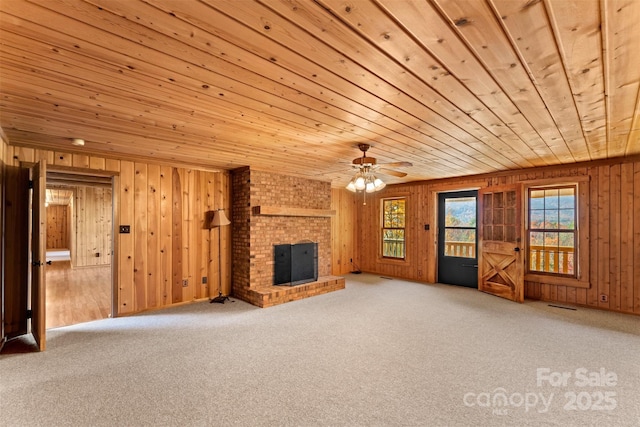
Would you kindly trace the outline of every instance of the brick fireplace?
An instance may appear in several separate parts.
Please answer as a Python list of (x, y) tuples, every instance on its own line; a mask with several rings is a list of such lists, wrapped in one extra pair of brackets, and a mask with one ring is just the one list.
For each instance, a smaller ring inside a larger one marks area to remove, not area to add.
[[(253, 170), (247, 167), (234, 170), (231, 174), (233, 199), (232, 222), (233, 296), (261, 307), (266, 307), (341, 289), (345, 286), (344, 278), (331, 275), (331, 183)], [(302, 242), (316, 242), (318, 246), (318, 281), (295, 286), (274, 286), (274, 245), (295, 244)]]

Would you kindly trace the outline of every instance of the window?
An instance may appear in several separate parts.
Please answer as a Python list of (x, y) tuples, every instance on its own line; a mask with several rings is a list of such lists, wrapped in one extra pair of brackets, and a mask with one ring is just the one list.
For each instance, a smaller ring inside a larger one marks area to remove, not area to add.
[(388, 258), (405, 259), (405, 215), (406, 201), (403, 197), (398, 199), (385, 199), (382, 201), (383, 205), (382, 232), (382, 256)]
[(553, 187), (529, 188), (528, 193), (528, 271), (532, 273), (538, 273), (560, 275), (567, 277), (577, 277), (577, 206), (577, 185), (563, 185)]
[(452, 197), (444, 199), (444, 255), (453, 257), (476, 258), (476, 246), (477, 198), (475, 197)]

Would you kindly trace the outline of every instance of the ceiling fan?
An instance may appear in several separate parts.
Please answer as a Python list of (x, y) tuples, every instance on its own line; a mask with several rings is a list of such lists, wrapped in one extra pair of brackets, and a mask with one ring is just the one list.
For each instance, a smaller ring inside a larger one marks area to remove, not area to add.
[(363, 153), (362, 157), (358, 157), (352, 161), (352, 167), (358, 171), (346, 187), (349, 190), (353, 192), (362, 191), (370, 193), (380, 190), (386, 186), (384, 182), (375, 176), (373, 172), (400, 177), (405, 177), (407, 173), (389, 169), (389, 167), (409, 167), (413, 164), (409, 162), (397, 162), (381, 164), (377, 164), (377, 160), (372, 157), (366, 157), (371, 144), (361, 143), (357, 146)]
[(406, 161), (378, 164), (376, 158), (371, 157), (367, 157), (366, 153), (371, 148), (370, 144), (363, 143), (359, 143), (358, 147), (363, 153), (362, 157), (358, 157), (352, 161), (352, 166), (361, 169), (364, 167), (369, 167), (371, 171), (372, 169), (379, 173), (399, 177), (405, 177), (407, 173), (394, 170), (387, 168), (404, 167), (409, 167), (413, 166), (412, 163)]

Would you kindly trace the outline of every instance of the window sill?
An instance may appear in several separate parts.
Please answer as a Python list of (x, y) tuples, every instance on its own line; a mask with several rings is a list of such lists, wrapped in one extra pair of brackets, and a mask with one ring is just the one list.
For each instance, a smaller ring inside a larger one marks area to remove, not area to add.
[(590, 287), (590, 283), (588, 280), (584, 280), (573, 278), (541, 274), (529, 273), (525, 275), (524, 280), (526, 281), (537, 282), (543, 284), (555, 285), (589, 289)]
[(399, 258), (383, 257), (379, 257), (377, 262), (384, 264), (400, 264), (404, 265), (408, 263), (406, 258)]

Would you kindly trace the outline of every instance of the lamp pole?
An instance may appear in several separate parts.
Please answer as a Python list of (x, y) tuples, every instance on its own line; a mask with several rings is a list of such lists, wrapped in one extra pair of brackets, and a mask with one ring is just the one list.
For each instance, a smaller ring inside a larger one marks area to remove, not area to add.
[(223, 296), (222, 291), (222, 279), (221, 256), (221, 236), (222, 226), (230, 225), (230, 221), (225, 214), (223, 209), (217, 209), (219, 210), (213, 211), (213, 215), (210, 224), (210, 228), (218, 228), (218, 287), (219, 295), (212, 299), (209, 303), (223, 303), (230, 298), (227, 296)]

